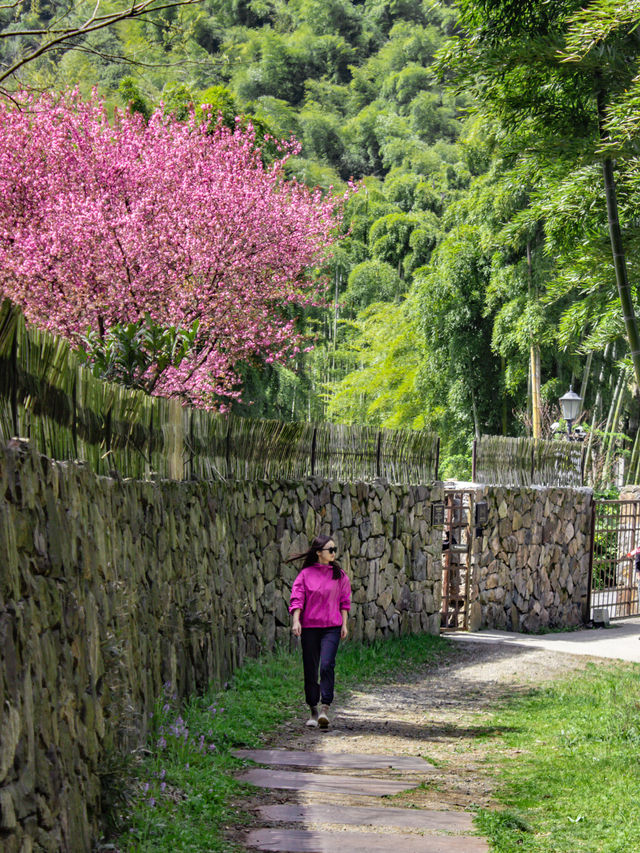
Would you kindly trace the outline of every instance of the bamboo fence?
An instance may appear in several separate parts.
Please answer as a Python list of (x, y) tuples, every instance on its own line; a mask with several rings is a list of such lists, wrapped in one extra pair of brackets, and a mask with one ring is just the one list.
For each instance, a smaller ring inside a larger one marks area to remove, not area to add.
[(583, 485), (584, 475), (585, 447), (583, 443), (558, 440), (550, 440), (496, 436), (483, 436), (474, 442), (473, 451), (473, 480), (478, 483), (523, 486), (533, 485), (579, 487)]
[(20, 311), (7, 300), (0, 307), (0, 438), (6, 440), (14, 436), (28, 438), (41, 453), (59, 460), (71, 459), (84, 461), (98, 474), (144, 479), (154, 476), (178, 479), (260, 479), (279, 478), (297, 480), (312, 476), (349, 481), (383, 478), (391, 482), (427, 483), (437, 479), (439, 438), (428, 431), (381, 430), (368, 427), (245, 419), (182, 406), (179, 401), (156, 397), (95, 378), (64, 340), (26, 324)]

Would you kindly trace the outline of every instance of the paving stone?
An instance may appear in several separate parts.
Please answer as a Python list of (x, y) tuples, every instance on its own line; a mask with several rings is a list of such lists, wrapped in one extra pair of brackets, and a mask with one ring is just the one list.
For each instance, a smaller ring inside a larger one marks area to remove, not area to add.
[(327, 774), (321, 774), (263, 769), (252, 769), (239, 776), (239, 780), (261, 787), (302, 791), (308, 791), (357, 794), (368, 796), (384, 796), (396, 794), (417, 787), (415, 783), (389, 780), (367, 777), (343, 776)]
[(238, 757), (250, 759), (258, 763), (291, 766), (372, 770), (383, 769), (381, 770), (394, 769), (409, 772), (433, 772), (437, 769), (420, 757), (348, 753), (336, 753), (314, 752), (279, 749), (270, 750), (232, 750), (233, 754)]
[(321, 832), (280, 829), (258, 829), (250, 832), (246, 839), (246, 846), (263, 851), (280, 851), (280, 853), (334, 853), (338, 850), (342, 853), (420, 853), (488, 853), (489, 849), (487, 842), (482, 838), (470, 836), (429, 836), (350, 832)]
[(392, 807), (351, 807), (339, 805), (309, 804), (307, 805), (270, 805), (259, 807), (258, 812), (264, 820), (272, 822), (297, 822), (362, 826), (372, 826), (456, 832), (473, 830), (472, 815), (466, 812), (442, 811), (419, 809), (407, 809)]

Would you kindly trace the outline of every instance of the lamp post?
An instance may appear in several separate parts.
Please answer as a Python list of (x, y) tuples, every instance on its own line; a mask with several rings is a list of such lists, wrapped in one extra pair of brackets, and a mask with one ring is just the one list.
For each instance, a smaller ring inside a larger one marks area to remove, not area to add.
[(571, 440), (572, 430), (572, 425), (580, 413), (582, 398), (572, 390), (571, 385), (569, 391), (558, 399), (560, 404), (563, 416), (567, 423), (568, 427), (568, 436)]

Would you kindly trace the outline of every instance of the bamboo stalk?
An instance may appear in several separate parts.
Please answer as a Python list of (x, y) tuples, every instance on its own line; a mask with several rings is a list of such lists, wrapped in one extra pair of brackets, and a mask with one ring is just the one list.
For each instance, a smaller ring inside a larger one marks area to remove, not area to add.
[(636, 432), (633, 443), (631, 456), (627, 476), (625, 481), (625, 485), (630, 485), (636, 482), (634, 478), (637, 476), (638, 461), (640, 457), (640, 428)]
[(603, 360), (599, 374), (591, 424), (585, 458), (585, 471), (589, 471), (592, 455), (593, 440), (596, 427), (602, 406), (602, 390), (604, 383), (607, 358), (611, 349), (611, 344), (607, 343), (604, 350), (603, 356)]
[(612, 475), (610, 469), (612, 452), (616, 441), (615, 434), (615, 429), (619, 421), (621, 409), (622, 401), (625, 395), (626, 387), (626, 377), (627, 373), (626, 369), (621, 369), (618, 381), (610, 409), (610, 414), (607, 425), (610, 435), (606, 453), (603, 471), (603, 475), (607, 478), (609, 483), (613, 484), (612, 479)]
[[(640, 482), (640, 451), (637, 456), (635, 471), (635, 475), (633, 479), (633, 484), (636, 484)], [(640, 428), (636, 435), (640, 447), (640, 439), (637, 437), (640, 433)]]
[(583, 374), (580, 391), (581, 403), (581, 411), (585, 404), (588, 383), (590, 374), (593, 355), (593, 351), (589, 351), (583, 372)]
[(530, 350), (531, 368), (532, 418), (532, 438), (537, 439), (542, 437), (541, 422), (541, 414), (540, 391), (541, 382), (540, 357), (540, 351), (538, 346), (532, 343)]
[[(532, 429), (532, 436), (535, 440), (541, 438), (541, 395), (540, 391), (541, 383), (540, 352), (538, 343), (533, 338), (533, 334), (530, 337), (530, 362)], [(528, 281), (528, 294), (530, 299), (535, 296), (535, 288), (533, 280), (533, 268), (531, 246), (528, 240), (526, 249), (527, 259)]]

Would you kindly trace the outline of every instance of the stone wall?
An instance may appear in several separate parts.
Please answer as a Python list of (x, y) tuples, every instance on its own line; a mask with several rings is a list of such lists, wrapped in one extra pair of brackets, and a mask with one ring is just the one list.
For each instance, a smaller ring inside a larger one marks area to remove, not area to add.
[(396, 487), (310, 480), (300, 484), (281, 482), (228, 483), (120, 481), (96, 476), (80, 464), (53, 462), (36, 454), (23, 442), (14, 441), (0, 451), (0, 641), (3, 652), (0, 674), (0, 849), (6, 853), (89, 851), (97, 835), (100, 815), (100, 769), (110, 751), (131, 748), (145, 736), (145, 722), (166, 681), (182, 696), (222, 681), (245, 657), (290, 641), (287, 597), (298, 567), (282, 562), (291, 552), (304, 549), (313, 535), (332, 532), (353, 585), (352, 637), (366, 641), (388, 634), (439, 630), (441, 586), (441, 532), (430, 525), (430, 501), (443, 499), (442, 486)]
[(470, 612), (472, 629), (491, 628), (525, 632), (537, 632), (545, 629), (571, 627), (588, 621), (588, 585), (592, 507), (592, 492), (588, 489), (481, 486), (475, 488), (475, 501), (488, 501), (489, 522), (474, 540), (474, 590)]

